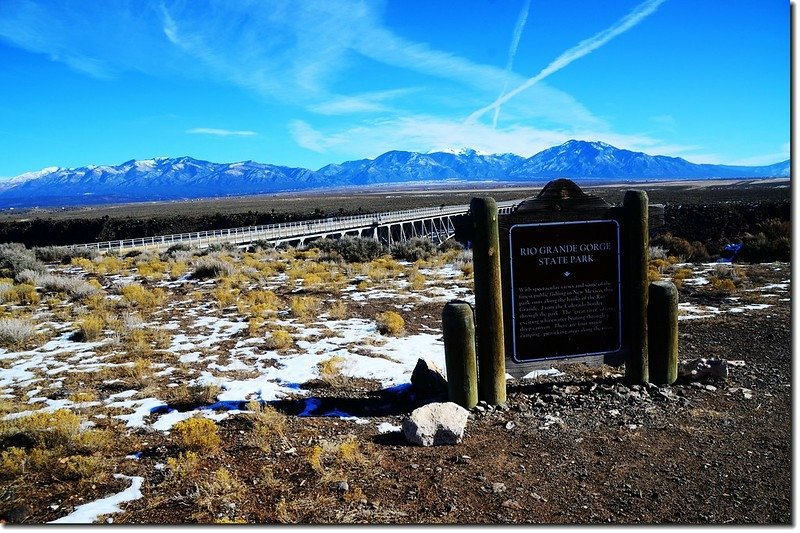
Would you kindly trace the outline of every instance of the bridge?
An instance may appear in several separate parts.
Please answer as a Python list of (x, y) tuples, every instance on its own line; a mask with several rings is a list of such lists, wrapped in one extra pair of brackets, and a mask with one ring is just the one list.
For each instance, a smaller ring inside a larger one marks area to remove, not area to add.
[[(263, 240), (275, 245), (286, 244), (301, 245), (318, 238), (338, 238), (348, 235), (372, 238), (388, 244), (417, 236), (430, 238), (438, 244), (452, 237), (455, 232), (453, 217), (467, 214), (470, 205), (443, 206), (439, 207), (387, 212), (371, 214), (310, 220), (287, 223), (233, 228), (91, 243), (75, 245), (82, 248), (92, 248), (101, 251), (143, 249), (164, 250), (176, 244), (183, 243), (199, 248), (205, 248), (214, 244), (225, 244), (244, 245)], [(521, 200), (497, 202), (499, 213), (508, 214)]]

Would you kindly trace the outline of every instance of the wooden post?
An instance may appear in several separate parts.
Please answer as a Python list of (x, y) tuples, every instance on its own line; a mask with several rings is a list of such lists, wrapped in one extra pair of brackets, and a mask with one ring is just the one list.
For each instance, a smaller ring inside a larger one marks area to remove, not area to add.
[(476, 340), (479, 374), (479, 398), (492, 405), (503, 404), (506, 400), (505, 358), (502, 301), (498, 219), (498, 211), (495, 199), (488, 198), (473, 198), (470, 205), (475, 231), (473, 253), (475, 302), (476, 314)]
[(649, 284), (648, 325), (649, 380), (658, 385), (670, 385), (676, 381), (678, 373), (678, 292), (676, 287), (671, 281), (657, 281)]
[(624, 195), (623, 206), (625, 213), (625, 231), (623, 259), (626, 263), (628, 293), (627, 304), (627, 323), (630, 341), (630, 350), (625, 365), (626, 380), (632, 384), (641, 384), (648, 381), (647, 309), (648, 295), (648, 273), (649, 251), (648, 218), (648, 197), (645, 191), (628, 190)]
[(449, 401), (456, 403), (467, 409), (474, 407), (478, 402), (476, 357), (475, 346), (475, 327), (472, 309), (468, 303), (463, 301), (451, 301), (446, 304), (442, 313), (442, 320)]

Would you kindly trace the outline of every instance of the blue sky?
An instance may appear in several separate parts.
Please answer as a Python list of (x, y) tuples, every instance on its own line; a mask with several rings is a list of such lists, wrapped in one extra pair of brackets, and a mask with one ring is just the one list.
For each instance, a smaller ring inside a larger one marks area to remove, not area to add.
[(710, 163), (767, 165), (789, 158), (789, 3), (785, 0), (558, 0), (393, 0), (360, 2), (336, 0), (189, 1), (105, 0), (3, 0), (0, 4), (0, 176), (8, 177), (50, 166), (73, 167), (163, 156), (188, 156), (219, 162), (248, 160), (316, 169), (328, 163), (375, 156), (392, 149), (423, 151), (467, 147), (494, 153), (513, 152), (526, 157), (572, 138), (603, 141), (618, 147)]

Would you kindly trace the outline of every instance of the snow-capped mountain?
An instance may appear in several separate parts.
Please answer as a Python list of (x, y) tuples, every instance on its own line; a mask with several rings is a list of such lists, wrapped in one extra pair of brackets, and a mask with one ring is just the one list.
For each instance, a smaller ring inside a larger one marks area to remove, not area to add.
[(514, 168), (509, 174), (510, 178), (524, 180), (534, 176), (539, 177), (558, 177), (608, 179), (649, 179), (656, 178), (689, 179), (721, 177), (768, 177), (789, 175), (789, 161), (762, 167), (731, 166), (704, 164), (693, 164), (679, 157), (651, 156), (641, 152), (619, 149), (605, 143), (571, 140), (563, 144), (540, 152)]
[(510, 170), (523, 161), (523, 157), (514, 154), (482, 155), (474, 150), (463, 149), (458, 151), (423, 153), (399, 151), (391, 151), (381, 155), (374, 159), (366, 159), (325, 166), (317, 171), (330, 185), (354, 185), (455, 179), (468, 180), (502, 180), (506, 178)]
[(784, 177), (790, 175), (790, 160), (768, 166), (756, 167), (694, 164), (677, 157), (655, 156), (616, 148), (605, 143), (573, 140), (526, 158), (513, 154), (484, 154), (471, 149), (446, 150), (427, 153), (391, 151), (377, 157), (328, 165), (316, 171), (247, 161), (227, 164), (207, 162), (189, 157), (133, 160), (114, 166), (90, 166), (72, 169), (51, 167), (0, 182), (0, 207), (19, 207), (87, 204), (197, 198), (269, 193), (331, 187), (451, 180), (472, 181), (540, 181), (554, 177), (585, 178), (609, 180), (661, 179), (691, 179), (721, 177)]

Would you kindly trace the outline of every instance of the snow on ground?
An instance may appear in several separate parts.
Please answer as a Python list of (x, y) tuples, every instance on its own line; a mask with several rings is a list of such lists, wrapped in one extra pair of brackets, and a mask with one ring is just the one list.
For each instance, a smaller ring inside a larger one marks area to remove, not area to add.
[(131, 485), (122, 492), (91, 502), (78, 506), (72, 513), (51, 522), (53, 524), (90, 524), (97, 520), (101, 515), (116, 513), (121, 511), (120, 504), (138, 499), (142, 497), (140, 489), (145, 478), (137, 476), (127, 476), (120, 474), (115, 474), (114, 477), (120, 479), (126, 479), (131, 481)]
[[(70, 322), (56, 321), (42, 314), (43, 320), (54, 336), (36, 349), (14, 352), (0, 349), (0, 398), (14, 398), (30, 407), (7, 417), (43, 410), (100, 406), (110, 411), (109, 415), (129, 426), (168, 432), (176, 422), (197, 415), (219, 420), (239, 411), (243, 403), (252, 400), (267, 402), (310, 394), (301, 384), (320, 378), (320, 364), (335, 358), (342, 377), (374, 380), (385, 388), (407, 384), (418, 358), (428, 358), (445, 370), (443, 345), (437, 317), (424, 315), (416, 333), (397, 337), (382, 335), (371, 318), (328, 319), (326, 312), (305, 323), (283, 310), (270, 319), (270, 325), (290, 332), (293, 345), (279, 349), (270, 348), (265, 333), (248, 334), (248, 320), (230, 307), (219, 311), (208, 292), (217, 286), (215, 280), (197, 281), (185, 275), (173, 281), (162, 281), (155, 284), (169, 290), (188, 292), (203, 290), (204, 298), (172, 299), (141, 323), (147, 327), (169, 332), (169, 344), (162, 352), (154, 351), (151, 376), (137, 385), (91, 401), (54, 396), (65, 378), (73, 378), (76, 373), (90, 377), (95, 374), (107, 387), (121, 381), (130, 386), (123, 373), (135, 371), (132, 359), (110, 335), (94, 342), (77, 342), (72, 338), (76, 327)], [(452, 263), (418, 269), (425, 278), (424, 288), (412, 290), (406, 275), (394, 276), (368, 287), (355, 287), (366, 276), (356, 273), (330, 299), (344, 301), (352, 308), (375, 305), (410, 316), (419, 305), (440, 304), (459, 298), (474, 304), (470, 277)], [(741, 302), (741, 296), (732, 296), (719, 305), (702, 305), (690, 302), (679, 303), (679, 320), (697, 320), (729, 313), (759, 312), (773, 304)], [(217, 402), (182, 411), (170, 407), (168, 393), (179, 387), (215, 386)], [(676, 265), (694, 271), (683, 283), (703, 290), (719, 265), (714, 263), (699, 265)], [(747, 290), (760, 296), (781, 296), (789, 292), (788, 279)], [(286, 272), (276, 272), (251, 289), (284, 288), (289, 281)], [(114, 276), (113, 284), (137, 282), (137, 276)], [(528, 378), (557, 373), (551, 369), (529, 373)], [(333, 413), (358, 424), (363, 422), (344, 413)], [(315, 412), (314, 399), (309, 397), (306, 412)], [(302, 289), (302, 281), (296, 281), (292, 292)], [(102, 377), (104, 372), (117, 372), (117, 376)], [(403, 262), (404, 269), (414, 266)], [(158, 385), (148, 386), (150, 379)]]

